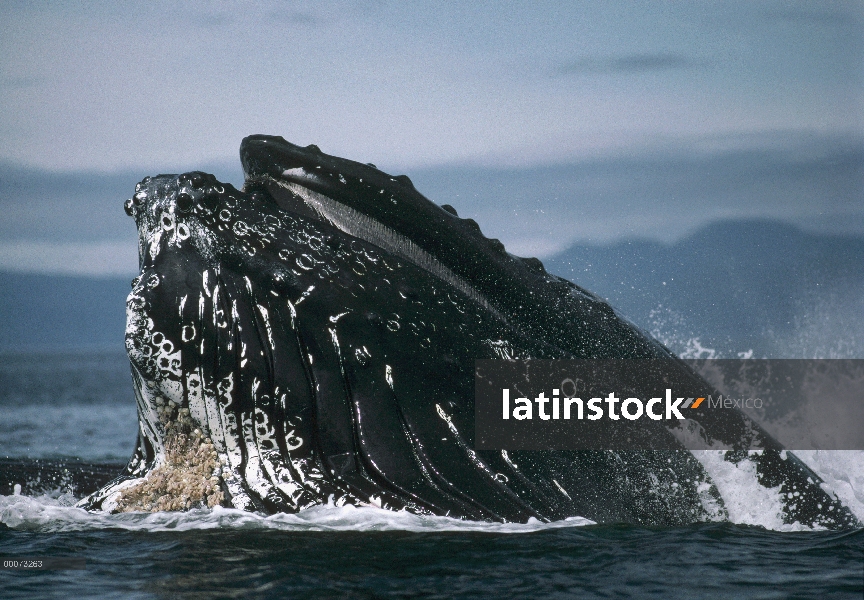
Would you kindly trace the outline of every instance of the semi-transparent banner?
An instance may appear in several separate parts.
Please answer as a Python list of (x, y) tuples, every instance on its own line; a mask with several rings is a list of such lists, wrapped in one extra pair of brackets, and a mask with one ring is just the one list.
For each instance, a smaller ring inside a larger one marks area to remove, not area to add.
[(478, 360), (475, 364), (475, 448), (480, 449), (528, 450), (579, 449), (612, 450), (645, 449), (728, 449), (747, 450), (781, 446), (791, 450), (864, 450), (864, 360), (843, 359), (809, 360), (603, 360)]

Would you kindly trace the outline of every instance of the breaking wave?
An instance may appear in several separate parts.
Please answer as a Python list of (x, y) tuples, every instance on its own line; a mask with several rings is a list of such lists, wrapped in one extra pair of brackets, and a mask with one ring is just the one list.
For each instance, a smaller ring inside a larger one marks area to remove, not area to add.
[(532, 518), (526, 523), (493, 523), (461, 520), (447, 517), (418, 515), (404, 511), (394, 511), (372, 507), (364, 507), (323, 505), (304, 510), (294, 514), (280, 513), (268, 516), (228, 508), (198, 509), (182, 512), (132, 513), (113, 514), (93, 513), (72, 506), (77, 499), (69, 493), (34, 496), (0, 496), (0, 522), (15, 529), (50, 533), (102, 529), (117, 529), (148, 532), (202, 530), (221, 528), (296, 531), (385, 531), (436, 532), (476, 532), (506, 534), (521, 534), (551, 529), (592, 525), (593, 521), (578, 516), (547, 524)]
[[(404, 511), (393, 511), (380, 508), (324, 505), (289, 514), (282, 513), (268, 516), (228, 508), (196, 509), (184, 512), (128, 513), (118, 514), (92, 513), (74, 507), (77, 497), (58, 491), (37, 496), (0, 496), (0, 523), (19, 530), (46, 532), (63, 532), (102, 529), (116, 529), (138, 531), (180, 531), (222, 528), (294, 531), (399, 531), (422, 532), (477, 532), (503, 534), (522, 534), (558, 528), (594, 525), (593, 521), (579, 516), (546, 524), (532, 518), (526, 523), (494, 523), (462, 520), (448, 517), (418, 515)], [(748, 461), (734, 463), (725, 461), (723, 451), (708, 450), (693, 452), (714, 481), (724, 500), (730, 523), (757, 526), (776, 531), (808, 531), (814, 529), (807, 524), (783, 522), (780, 488), (764, 488), (757, 482), (754, 465)], [(834, 492), (859, 520), (864, 521), (864, 451), (822, 451), (797, 451), (798, 456), (823, 478), (825, 489)]]

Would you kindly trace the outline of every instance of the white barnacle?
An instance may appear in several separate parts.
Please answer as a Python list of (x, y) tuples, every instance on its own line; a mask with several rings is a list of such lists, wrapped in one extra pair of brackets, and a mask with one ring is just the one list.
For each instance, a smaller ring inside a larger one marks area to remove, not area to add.
[(307, 254), (303, 254), (296, 258), (296, 262), (297, 266), (306, 271), (313, 269), (315, 265), (316, 261), (311, 255)]
[(303, 439), (300, 437), (295, 435), (295, 430), (291, 430), (285, 434), (285, 441), (287, 450), (291, 451), (300, 448), (303, 444)]
[(234, 223), (233, 228), (233, 232), (238, 236), (242, 237), (248, 235), (250, 229), (247, 224), (243, 221), (238, 220)]
[(187, 342), (191, 341), (195, 338), (196, 332), (195, 328), (193, 324), (183, 326), (181, 334), (181, 338), (183, 342)]

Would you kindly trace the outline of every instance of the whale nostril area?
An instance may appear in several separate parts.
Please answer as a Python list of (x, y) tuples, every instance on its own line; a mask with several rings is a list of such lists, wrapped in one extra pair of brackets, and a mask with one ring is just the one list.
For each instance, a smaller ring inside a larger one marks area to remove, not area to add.
[(192, 172), (179, 175), (177, 180), (181, 188), (185, 183), (196, 189), (200, 189), (206, 182), (206, 174), (198, 172)]
[(176, 210), (181, 213), (188, 213), (192, 208), (194, 204), (194, 200), (190, 194), (183, 192), (177, 196), (176, 203)]

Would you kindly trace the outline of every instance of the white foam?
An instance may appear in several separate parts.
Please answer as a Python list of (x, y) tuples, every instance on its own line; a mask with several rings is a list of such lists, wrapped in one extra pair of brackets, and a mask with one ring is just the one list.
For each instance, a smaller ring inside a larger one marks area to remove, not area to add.
[(778, 531), (802, 531), (814, 529), (808, 524), (793, 523), (789, 524), (783, 522), (783, 502), (780, 496), (780, 487), (766, 488), (758, 482), (755, 463), (745, 459), (737, 463), (725, 461), (725, 450), (693, 450), (693, 454), (701, 463), (720, 493), (728, 513), (729, 521), (737, 524), (761, 526), (767, 529)]
[[(755, 525), (778, 531), (796, 531), (813, 529), (801, 523), (786, 524), (782, 521), (780, 488), (766, 488), (757, 482), (755, 465), (747, 459), (738, 463), (726, 462), (723, 450), (694, 450), (693, 454), (700, 461), (721, 494), (732, 523)], [(796, 318), (795, 332), (783, 340), (775, 339), (772, 356), (776, 358), (856, 358), (862, 356), (860, 331), (861, 327), (860, 310), (838, 310), (836, 298), (829, 295), (827, 300), (823, 298), (803, 317)], [(824, 480), (823, 488), (838, 497), (860, 521), (864, 522), (864, 450), (799, 450), (794, 453)], [(702, 358), (726, 358), (725, 353), (701, 345), (699, 338), (675, 333), (684, 328), (684, 318), (661, 305), (649, 315), (653, 320), (652, 335), (685, 359)], [(808, 415), (810, 421), (840, 418), (835, 415)], [(753, 358), (753, 350), (731, 353), (742, 359)], [(833, 324), (842, 323), (843, 327), (837, 326), (827, 327), (828, 320)], [(862, 296), (853, 294), (859, 304)], [(850, 330), (848, 323), (854, 324)]]
[(836, 494), (843, 504), (849, 508), (858, 519), (864, 522), (864, 450), (799, 450), (794, 453), (824, 480), (823, 488)]
[(70, 494), (58, 497), (0, 496), (0, 522), (14, 529), (47, 532), (62, 532), (105, 529), (109, 528), (139, 531), (181, 531), (223, 528), (298, 531), (401, 531), (424, 532), (474, 532), (520, 534), (552, 529), (593, 525), (593, 521), (580, 517), (574, 517), (550, 523), (543, 523), (532, 518), (526, 523), (493, 523), (461, 520), (447, 517), (417, 515), (403, 511), (394, 511), (370, 507), (324, 505), (289, 514), (282, 513), (268, 516), (228, 508), (200, 509), (183, 512), (133, 513), (111, 514), (88, 512), (70, 505), (76, 501)]

